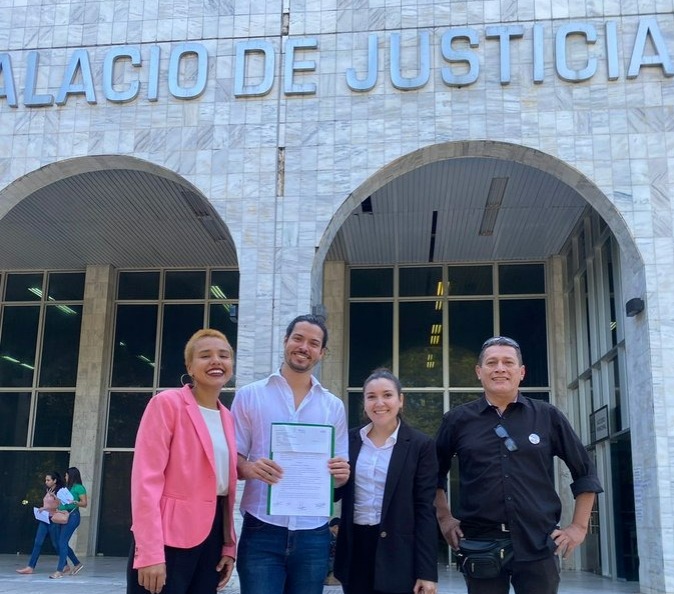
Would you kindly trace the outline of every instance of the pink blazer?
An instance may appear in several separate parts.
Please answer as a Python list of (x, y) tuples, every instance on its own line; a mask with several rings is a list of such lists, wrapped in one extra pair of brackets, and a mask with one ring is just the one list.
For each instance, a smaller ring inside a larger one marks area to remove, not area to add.
[[(191, 548), (203, 542), (210, 532), (214, 520), (217, 502), (215, 465), (211, 438), (201, 412), (189, 386), (163, 391), (151, 398), (141, 420), (136, 439), (131, 481), (132, 530), (135, 542), (134, 569), (165, 562), (164, 545), (181, 548)], [(220, 414), (229, 451), (229, 481), (228, 512), (229, 537), (223, 547), (223, 554), (235, 557), (236, 543), (233, 516), (237, 477), (236, 470), (237, 454), (233, 420), (229, 411), (220, 403)]]

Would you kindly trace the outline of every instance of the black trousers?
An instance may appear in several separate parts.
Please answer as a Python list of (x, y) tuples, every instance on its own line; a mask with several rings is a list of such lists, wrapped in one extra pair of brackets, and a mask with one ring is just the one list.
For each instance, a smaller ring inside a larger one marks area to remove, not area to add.
[[(222, 556), (222, 548), (224, 540), (223, 525), (223, 506), (218, 502), (212, 528), (208, 536), (201, 544), (187, 549), (165, 546), (165, 553), (167, 577), (166, 584), (160, 594), (214, 594), (221, 575), (215, 569)], [(127, 594), (148, 594), (148, 590), (138, 584), (138, 571), (132, 568), (135, 549), (135, 542), (132, 538), (131, 549), (127, 566)]]
[[(349, 584), (342, 584), (343, 594), (387, 594), (374, 589), (375, 571), (374, 573), (376, 551), (380, 530), (379, 526), (365, 526), (353, 524), (353, 545), (350, 556)], [(408, 594), (403, 591), (396, 594)], [(394, 559), (390, 562), (395, 563)]]
[(467, 585), (468, 594), (508, 594), (511, 582), (516, 594), (557, 594), (560, 581), (560, 564), (557, 556), (553, 555), (543, 560), (522, 562), (512, 561), (505, 566), (500, 576), (492, 579), (484, 579), (470, 578), (464, 575)]

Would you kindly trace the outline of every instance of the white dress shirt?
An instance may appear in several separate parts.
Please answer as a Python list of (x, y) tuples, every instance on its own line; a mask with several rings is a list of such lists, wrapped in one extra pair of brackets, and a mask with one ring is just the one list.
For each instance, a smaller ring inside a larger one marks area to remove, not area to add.
[[(279, 371), (266, 378), (242, 387), (236, 394), (231, 411), (234, 418), (238, 453), (251, 461), (270, 456), (271, 423), (276, 422), (290, 422), (332, 425), (335, 429), (335, 455), (348, 459), (348, 434), (346, 416), (343, 402), (327, 390), (312, 376), (312, 387), (297, 409), (295, 408), (293, 391)], [(329, 520), (326, 516), (284, 516), (267, 514), (267, 504), (268, 484), (256, 479), (250, 479), (245, 482), (244, 492), (240, 504), (241, 514), (247, 512), (264, 522), (293, 530), (312, 529), (322, 526)]]
[(354, 507), (354, 523), (360, 525), (376, 525), (380, 523), (384, 492), (388, 469), (400, 426), (399, 420), (397, 427), (381, 447), (376, 446), (368, 436), (372, 426), (372, 422), (360, 430), (362, 445), (357, 460), (355, 469), (351, 469), (355, 474)]
[(205, 407), (199, 406), (201, 412), (209, 432), (213, 446), (216, 476), (217, 492), (218, 496), (228, 494), (229, 469), (229, 451), (219, 410), (211, 409)]

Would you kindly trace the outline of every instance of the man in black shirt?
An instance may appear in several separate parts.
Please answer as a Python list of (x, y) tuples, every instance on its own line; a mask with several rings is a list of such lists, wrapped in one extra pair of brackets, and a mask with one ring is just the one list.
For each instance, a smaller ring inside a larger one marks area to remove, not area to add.
[[(439, 463), (438, 489), (436, 499), (437, 517), (444, 537), (454, 550), (458, 550), (461, 538), (510, 541), (514, 554), (505, 564), (497, 577), (487, 578), (471, 577), (464, 572), (469, 594), (508, 594), (511, 582), (516, 594), (557, 594), (559, 582), (559, 561), (555, 554), (566, 558), (585, 538), (596, 494), (603, 491), (594, 467), (582, 443), (563, 414), (552, 405), (523, 396), (518, 390), (525, 373), (519, 344), (508, 337), (494, 337), (484, 343), (475, 369), (484, 390), (483, 397), (455, 408), (445, 414), (437, 436), (437, 451)], [(571, 488), (576, 501), (571, 524), (560, 529), (561, 502), (555, 490), (553, 461), (556, 455), (569, 467), (573, 480)], [(447, 473), (456, 454), (459, 464), (459, 505), (455, 507), (456, 517), (450, 512), (446, 497)]]

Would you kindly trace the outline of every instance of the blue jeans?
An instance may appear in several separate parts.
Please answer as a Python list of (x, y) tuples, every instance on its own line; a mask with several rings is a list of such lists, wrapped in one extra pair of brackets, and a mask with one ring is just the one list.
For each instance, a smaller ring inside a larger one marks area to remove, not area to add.
[(58, 534), (57, 530), (58, 526), (52, 523), (48, 524), (39, 520), (33, 548), (30, 559), (28, 563), (28, 566), (34, 569), (36, 567), (38, 559), (40, 555), (43, 544), (48, 533), (49, 535), (53, 546), (56, 551), (58, 551), (58, 544), (57, 540)]
[(322, 594), (324, 581), (328, 571), (330, 540), (330, 532), (327, 524), (316, 529), (291, 531), (285, 528), (265, 523), (246, 512), (244, 518), (237, 556), (237, 569), (240, 581), (241, 594)]
[(57, 571), (64, 571), (68, 556), (71, 559), (74, 565), (79, 565), (80, 561), (68, 544), (71, 537), (79, 525), (81, 520), (80, 513), (78, 509), (71, 512), (67, 523), (60, 526), (60, 530), (58, 534), (58, 549), (59, 558), (57, 567)]

